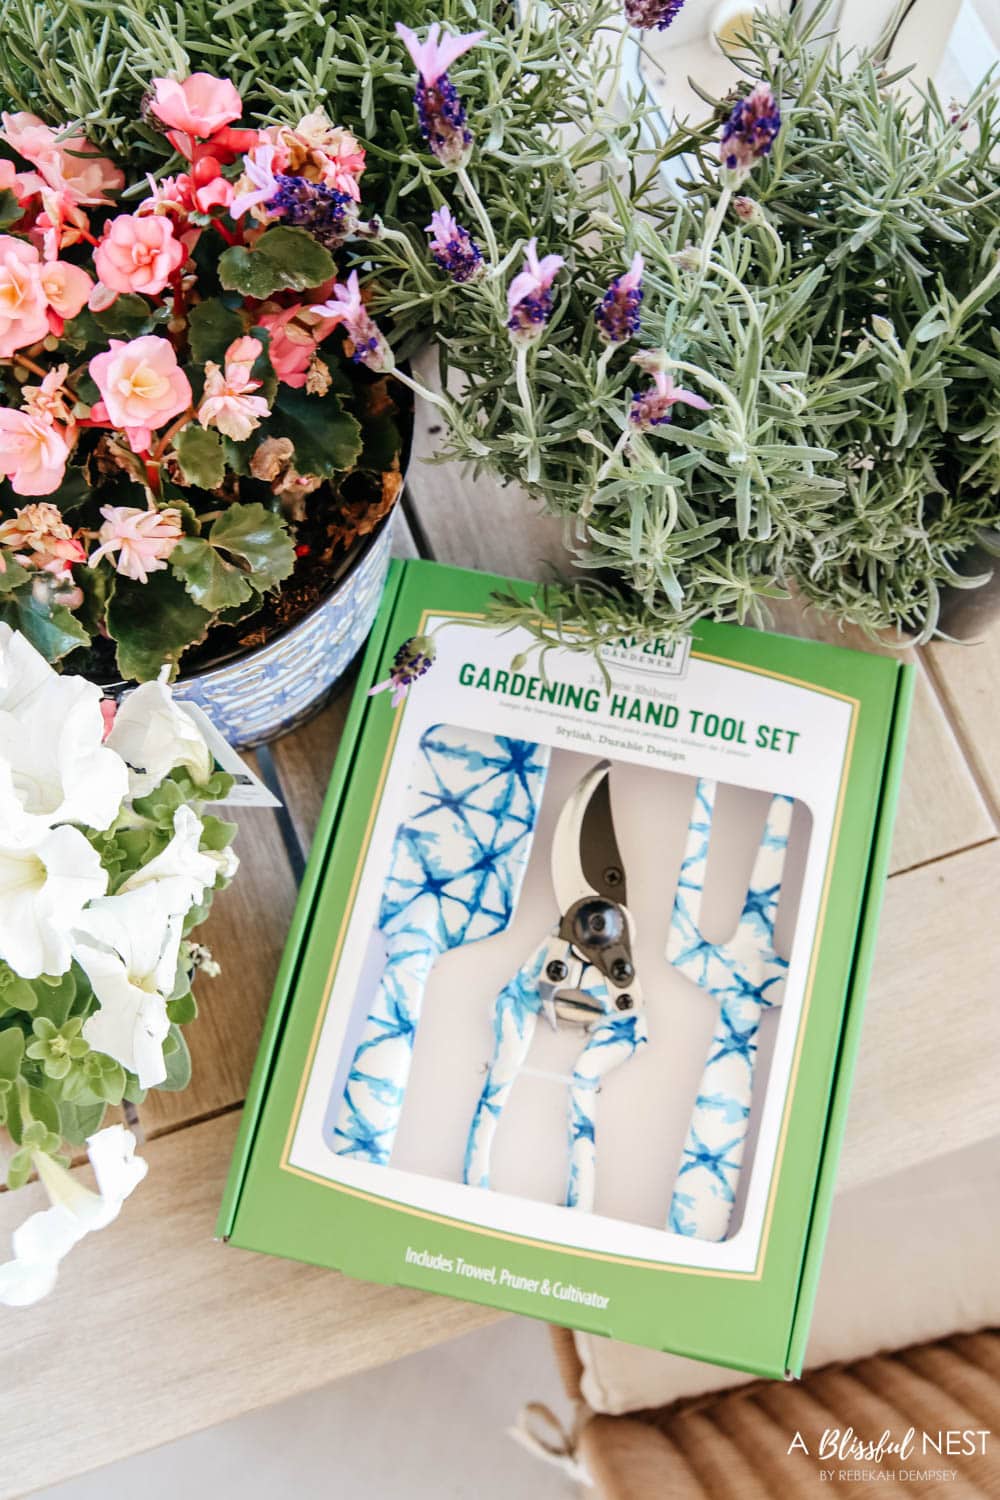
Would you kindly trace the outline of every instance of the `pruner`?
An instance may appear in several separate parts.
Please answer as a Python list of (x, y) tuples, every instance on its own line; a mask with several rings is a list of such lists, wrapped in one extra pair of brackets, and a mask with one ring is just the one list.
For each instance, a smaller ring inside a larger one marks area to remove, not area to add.
[(586, 1040), (568, 1079), (570, 1165), (565, 1205), (587, 1211), (593, 1208), (596, 1167), (596, 1098), (604, 1075), (630, 1058), (647, 1039), (643, 1000), (633, 955), (633, 919), (627, 905), (626, 877), (615, 834), (610, 801), (610, 763), (602, 760), (583, 776), (561, 810), (553, 838), (550, 875), (559, 912), (558, 922), (496, 999), (493, 1010), (493, 1053), (469, 1133), (463, 1174), (466, 1184), (488, 1188), (493, 1139), (513, 1084), (525, 1064), (540, 1013), (555, 1027), (578, 1027)]

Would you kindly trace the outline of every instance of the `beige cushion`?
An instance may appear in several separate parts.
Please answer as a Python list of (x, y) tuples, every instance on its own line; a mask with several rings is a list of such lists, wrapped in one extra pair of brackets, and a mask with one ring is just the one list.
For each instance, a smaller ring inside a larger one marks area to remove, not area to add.
[[(1000, 1278), (997, 1274), (997, 1246), (1000, 1242), (1000, 1141), (998, 1137), (847, 1192), (835, 1200), (807, 1358), (808, 1367), (847, 1360), (1000, 1323)], [(733, 1371), (579, 1333), (575, 1341), (583, 1366), (581, 1393), (594, 1411), (615, 1414), (664, 1405), (678, 1398), (727, 1388), (751, 1380)]]

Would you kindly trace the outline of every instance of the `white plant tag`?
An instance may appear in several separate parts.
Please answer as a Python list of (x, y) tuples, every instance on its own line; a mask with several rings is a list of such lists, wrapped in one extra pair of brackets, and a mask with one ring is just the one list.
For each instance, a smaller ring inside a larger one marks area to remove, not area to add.
[(234, 777), (235, 784), (227, 796), (215, 805), (249, 807), (253, 806), (277, 808), (283, 805), (251, 769), (240, 755), (225, 739), (200, 707), (190, 702), (178, 702), (176, 706), (181, 709), (195, 721), (204, 737), (218, 767)]

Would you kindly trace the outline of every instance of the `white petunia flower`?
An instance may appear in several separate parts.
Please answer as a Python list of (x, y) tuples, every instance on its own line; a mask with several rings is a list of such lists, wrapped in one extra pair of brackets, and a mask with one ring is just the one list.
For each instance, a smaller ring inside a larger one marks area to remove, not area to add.
[(121, 886), (119, 894), (146, 888), (153, 888), (164, 910), (172, 914), (185, 915), (191, 907), (202, 899), (206, 888), (213, 887), (220, 872), (220, 855), (213, 851), (199, 851), (199, 844), (203, 829), (202, 821), (186, 804), (176, 808), (174, 819), (174, 834), (165, 849), (146, 864), (138, 868)]
[(75, 823), (103, 830), (114, 821), (128, 788), (127, 768), (120, 755), (102, 744), (104, 729), (100, 688), (80, 677), (54, 673), (18, 632), (0, 638), (0, 782), (0, 829), (6, 843), (32, 845), (49, 829), (59, 824)]
[(161, 891), (153, 884), (94, 901), (76, 922), (74, 955), (90, 980), (100, 1008), (84, 1022), (82, 1033), (93, 1049), (105, 1053), (137, 1075), (142, 1088), (154, 1087), (167, 1077), (162, 1045), (170, 1029), (165, 1000), (175, 985), (183, 914), (165, 911)]
[(24, 635), (0, 622), (0, 712), (22, 713), (30, 707), (45, 687), (58, 679), (58, 675), (45, 659), (30, 643)]
[(55, 1286), (59, 1262), (85, 1234), (104, 1227), (117, 1217), (125, 1200), (147, 1173), (147, 1161), (135, 1156), (135, 1136), (122, 1125), (112, 1125), (88, 1138), (88, 1155), (94, 1170), (98, 1189), (96, 1193), (83, 1186), (76, 1173), (68, 1170), (43, 1153), (36, 1153), (33, 1160), (52, 1206), (32, 1215), (12, 1233), (13, 1259), (0, 1266), (0, 1305), (26, 1306), (45, 1296)]
[(35, 845), (11, 847), (0, 842), (0, 955), (20, 977), (31, 979), (44, 974), (57, 976), (66, 972), (72, 960), (71, 931), (89, 900), (103, 896), (107, 888), (107, 872), (102, 868), (99, 856), (79, 829), (63, 826), (45, 832)]
[(132, 769), (131, 788), (133, 796), (144, 796), (159, 784), (170, 771), (178, 766), (186, 766), (196, 784), (202, 785), (211, 777), (214, 767), (213, 757), (198, 725), (173, 698), (170, 688), (164, 681), (146, 682), (126, 696), (118, 709), (107, 743), (120, 754)]

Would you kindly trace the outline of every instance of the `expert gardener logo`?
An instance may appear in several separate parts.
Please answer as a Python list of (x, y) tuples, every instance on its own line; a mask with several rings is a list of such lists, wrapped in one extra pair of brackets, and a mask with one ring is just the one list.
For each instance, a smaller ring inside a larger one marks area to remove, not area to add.
[(686, 637), (679, 639), (656, 639), (640, 644), (631, 638), (625, 638), (613, 644), (602, 646), (599, 654), (606, 663), (620, 665), (633, 670), (654, 670), (658, 675), (682, 678), (686, 673), (691, 645), (691, 637)]
[(812, 1442), (801, 1430), (796, 1430), (787, 1450), (813, 1456), (825, 1467), (820, 1470), (820, 1480), (866, 1482), (947, 1480), (958, 1478), (958, 1470), (945, 1467), (930, 1468), (925, 1465), (952, 1458), (982, 1456), (986, 1454), (991, 1433), (988, 1429), (942, 1429), (931, 1431), (909, 1428), (900, 1435), (886, 1428), (877, 1436), (860, 1435), (853, 1427), (824, 1429), (817, 1440)]

